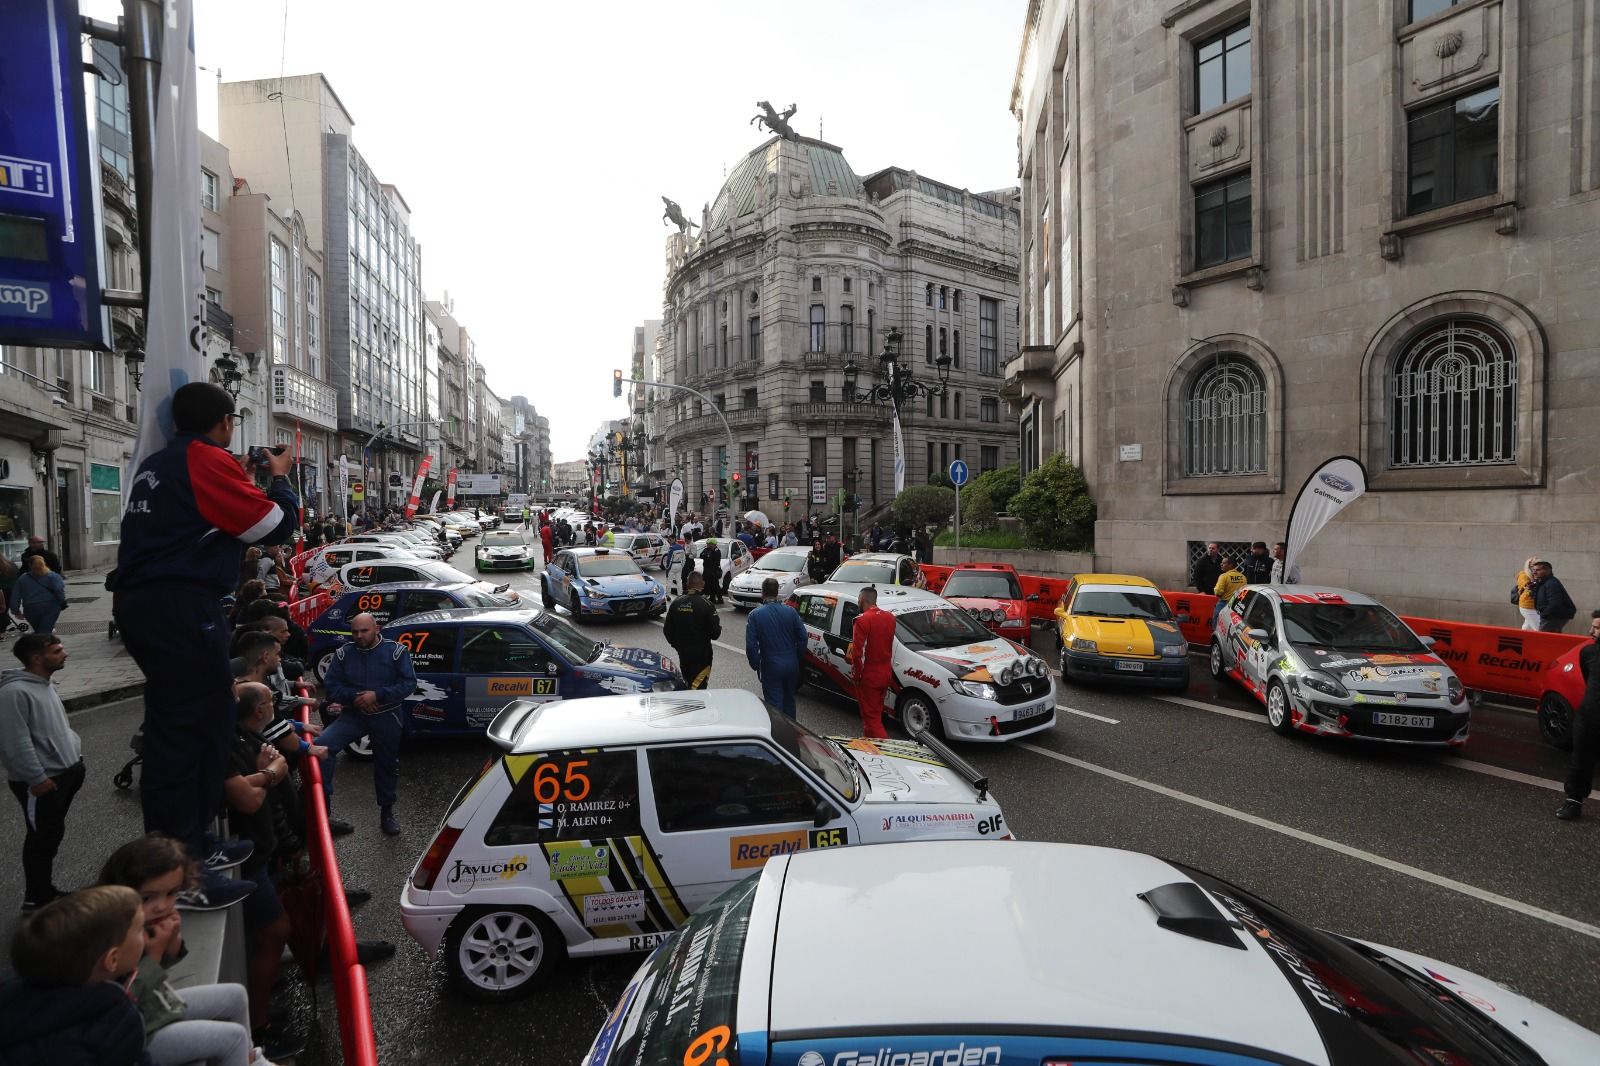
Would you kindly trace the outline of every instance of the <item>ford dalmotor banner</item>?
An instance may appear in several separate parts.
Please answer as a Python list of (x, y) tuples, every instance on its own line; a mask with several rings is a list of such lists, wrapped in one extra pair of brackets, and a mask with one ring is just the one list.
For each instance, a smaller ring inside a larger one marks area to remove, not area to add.
[(1328, 460), (1313, 472), (1302, 487), (1291, 512), (1286, 538), (1285, 574), (1289, 573), (1305, 548), (1321, 529), (1347, 506), (1364, 493), (1367, 482), (1366, 471), (1358, 458), (1339, 456)]

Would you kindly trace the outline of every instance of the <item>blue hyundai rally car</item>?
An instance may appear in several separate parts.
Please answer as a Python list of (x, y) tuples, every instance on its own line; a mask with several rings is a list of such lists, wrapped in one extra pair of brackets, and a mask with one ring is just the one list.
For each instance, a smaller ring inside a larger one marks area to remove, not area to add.
[(461, 608), (512, 608), (519, 602), (511, 595), (486, 592), (481, 582), (459, 582), (444, 584), (416, 581), (406, 581), (372, 585), (347, 591), (332, 603), (307, 629), (308, 661), (319, 681), (324, 677), (333, 652), (350, 639), (350, 617), (360, 613), (370, 613), (380, 627), (406, 616), (425, 612)]
[(542, 602), (548, 609), (558, 604), (568, 607), (575, 619), (641, 616), (656, 617), (665, 613), (668, 592), (662, 583), (645, 575), (628, 551), (605, 548), (570, 548), (556, 553), (541, 575)]

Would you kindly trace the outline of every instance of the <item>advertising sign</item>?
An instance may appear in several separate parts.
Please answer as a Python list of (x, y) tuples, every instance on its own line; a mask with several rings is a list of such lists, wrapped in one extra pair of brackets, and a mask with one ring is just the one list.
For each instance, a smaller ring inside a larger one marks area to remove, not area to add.
[(1367, 481), (1365, 468), (1357, 458), (1339, 455), (1326, 461), (1308, 477), (1295, 501), (1286, 532), (1286, 555), (1283, 568), (1287, 575), (1314, 536), (1347, 506), (1364, 493)]
[(457, 478), (457, 492), (463, 495), (499, 495), (501, 491), (501, 475), (497, 473), (458, 473)]
[(811, 479), (811, 504), (825, 504), (827, 499), (826, 477), (821, 475), (814, 475)]
[(421, 459), (416, 472), (412, 489), (405, 511), (405, 517), (409, 519), (415, 516), (419, 506), (421, 494), (431, 462), (431, 456), (425, 454)]
[(110, 343), (101, 309), (102, 278), (97, 251), (100, 223), (83, 97), (81, 26), (78, 0), (8, 0), (0, 17), (0, 71), (5, 71), (0, 98), (0, 343), (106, 349)]
[(677, 515), (680, 511), (684, 495), (684, 486), (681, 478), (674, 478), (670, 487), (668, 513), (669, 517)]
[(350, 483), (350, 498), (353, 503), (359, 504), (364, 502), (364, 495), (365, 487), (364, 482), (358, 480)]
[(447, 508), (454, 509), (454, 503), (458, 485), (459, 474), (456, 468), (451, 468), (447, 476), (447, 487), (446, 504)]

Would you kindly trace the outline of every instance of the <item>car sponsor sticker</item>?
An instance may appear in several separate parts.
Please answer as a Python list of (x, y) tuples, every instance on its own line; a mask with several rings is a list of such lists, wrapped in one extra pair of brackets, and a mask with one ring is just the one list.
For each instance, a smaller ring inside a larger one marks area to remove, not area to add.
[(469, 700), (498, 700), (497, 709), (506, 701), (517, 697), (536, 696), (555, 696), (557, 679), (553, 677), (511, 676), (490, 676), (486, 677), (469, 677), (467, 681), (467, 696)]
[(526, 855), (517, 855), (505, 860), (487, 860), (475, 862), (467, 862), (457, 859), (445, 875), (445, 884), (454, 887), (470, 887), (478, 884), (511, 881), (527, 871), (528, 864)]
[(929, 749), (914, 741), (888, 738), (878, 739), (841, 737), (830, 737), (846, 749), (870, 755), (885, 756), (901, 760), (919, 763), (934, 767), (943, 767), (947, 765)]
[(1442, 679), (1442, 674), (1436, 670), (1430, 670), (1421, 666), (1408, 666), (1402, 667), (1369, 665), (1347, 672), (1344, 677), (1351, 682), (1377, 682), (1410, 679), (1417, 679), (1436, 682)]
[(642, 890), (632, 890), (589, 894), (584, 897), (583, 912), (583, 924), (590, 927), (618, 923), (642, 921), (645, 917), (646, 905), (646, 893)]
[(549, 845), (547, 850), (549, 859), (549, 875), (552, 880), (564, 880), (592, 876), (605, 876), (609, 873), (611, 859), (610, 848), (603, 846), (585, 846), (580, 844), (563, 842)]
[(730, 865), (736, 870), (763, 866), (768, 859), (805, 850), (848, 845), (848, 829), (840, 827), (812, 830), (800, 830), (735, 837), (730, 840)]
[[(1332, 669), (1338, 669), (1346, 667), (1355, 667), (1368, 665), (1369, 661), (1365, 658), (1345, 658), (1343, 659), (1332, 659), (1318, 664), (1319, 668)], [(1325, 654), (1320, 652), (1317, 654)]]
[(894, 814), (882, 816), (881, 832), (912, 835), (930, 833), (945, 833), (976, 830), (978, 823), (977, 815), (972, 812), (938, 812), (921, 814)]

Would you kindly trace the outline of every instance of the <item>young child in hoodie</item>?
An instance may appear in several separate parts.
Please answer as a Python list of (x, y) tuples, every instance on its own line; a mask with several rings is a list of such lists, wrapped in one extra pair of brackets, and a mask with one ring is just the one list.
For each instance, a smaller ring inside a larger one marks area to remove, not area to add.
[(124, 886), (106, 886), (81, 890), (44, 905), (22, 922), (11, 940), (11, 964), (15, 972), (0, 981), (0, 1062), (49, 1063), (53, 1066), (131, 1066), (144, 1060), (143, 1028), (138, 1012), (118, 978), (132, 971), (145, 947), (143, 918), (138, 893)]
[(52, 634), (28, 633), (14, 642), (13, 651), (23, 666), (0, 674), (0, 757), (10, 788), (22, 807), (25, 823), (22, 862), (24, 877), (23, 912), (34, 910), (62, 894), (52, 883), (53, 863), (64, 837), (66, 815), (84, 779), (80, 737), (69, 727), (65, 709), (51, 677), (65, 665), (67, 655), (58, 637)]

